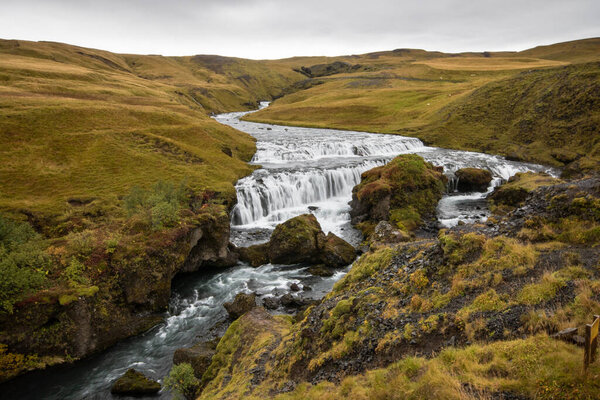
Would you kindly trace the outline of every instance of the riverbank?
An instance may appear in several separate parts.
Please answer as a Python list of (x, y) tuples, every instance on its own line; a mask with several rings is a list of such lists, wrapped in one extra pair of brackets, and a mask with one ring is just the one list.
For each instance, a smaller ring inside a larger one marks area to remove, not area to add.
[[(598, 283), (600, 182), (597, 177), (564, 182), (546, 178), (533, 185), (532, 174), (517, 175), (509, 187), (492, 196), (495, 202), (493, 216), (484, 224), (463, 225), (440, 231), (438, 238), (397, 244), (380, 243), (359, 259), (327, 296), (292, 320), (279, 316), (271, 316), (258, 307), (244, 315), (231, 326), (217, 347), (217, 352), (202, 379), (198, 398), (272, 398), (283, 399), (362, 398), (479, 399), (483, 397), (535, 399), (591, 399), (600, 388), (596, 378), (600, 368), (595, 362), (586, 373), (582, 371), (584, 327), (600, 309)], [(518, 199), (510, 195), (519, 187), (527, 191), (526, 196)]]

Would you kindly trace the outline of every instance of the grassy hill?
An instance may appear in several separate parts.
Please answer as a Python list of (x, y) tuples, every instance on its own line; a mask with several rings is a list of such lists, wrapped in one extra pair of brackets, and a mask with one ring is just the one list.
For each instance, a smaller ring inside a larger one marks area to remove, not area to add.
[(271, 63), (211, 56), (177, 57), (120, 55), (55, 43), (37, 43), (18, 41), (0, 41), (0, 150), (3, 161), (0, 171), (0, 209), (14, 210), (24, 209), (31, 213), (55, 214), (64, 212), (69, 199), (114, 199), (135, 185), (148, 186), (159, 180), (180, 180), (186, 177), (195, 188), (216, 190), (233, 196), (232, 182), (251, 171), (245, 163), (254, 153), (253, 139), (245, 134), (221, 125), (209, 118), (208, 113), (254, 108), (260, 99), (269, 99), (302, 75)]
[(572, 169), (596, 169), (599, 158), (596, 139), (599, 128), (598, 81), (600, 54), (600, 39), (589, 39), (535, 48), (520, 52), (445, 54), (406, 49), (341, 58), (340, 60), (361, 65), (361, 69), (354, 72), (312, 78), (312, 87), (278, 99), (269, 108), (248, 116), (248, 120), (285, 124), (360, 130), (417, 136), (434, 145), (496, 153), (559, 166), (576, 161)]

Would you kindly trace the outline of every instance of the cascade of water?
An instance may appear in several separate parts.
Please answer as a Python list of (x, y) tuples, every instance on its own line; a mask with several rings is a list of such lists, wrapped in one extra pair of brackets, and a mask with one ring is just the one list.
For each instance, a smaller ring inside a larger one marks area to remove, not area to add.
[(252, 175), (239, 181), (236, 186), (238, 199), (238, 203), (232, 213), (232, 225), (247, 225), (262, 220), (274, 222), (284, 222), (277, 218), (277, 212), (285, 209), (302, 207), (337, 198), (349, 199), (354, 186), (360, 182), (361, 173), (370, 169), (384, 164), (386, 160), (368, 160), (353, 166), (332, 168), (332, 169), (284, 170), (277, 171), (259, 170)]
[(394, 156), (402, 153), (419, 151), (424, 148), (423, 143), (415, 138), (401, 138), (401, 140), (381, 140), (376, 134), (372, 137), (365, 138), (360, 142), (342, 140), (324, 141), (314, 140), (317, 138), (302, 138), (298, 140), (279, 140), (271, 142), (261, 142), (252, 160), (253, 163), (285, 163), (289, 161), (299, 161), (308, 160), (315, 161), (323, 158), (342, 157), (353, 157)]

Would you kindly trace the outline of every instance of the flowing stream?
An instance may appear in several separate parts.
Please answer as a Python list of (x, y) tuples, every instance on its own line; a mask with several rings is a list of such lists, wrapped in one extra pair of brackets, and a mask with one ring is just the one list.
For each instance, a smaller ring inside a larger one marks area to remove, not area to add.
[[(427, 147), (418, 139), (399, 136), (347, 131), (279, 126), (240, 121), (245, 112), (218, 114), (217, 121), (248, 133), (257, 138), (257, 151), (252, 162), (263, 167), (237, 183), (238, 204), (232, 211), (232, 240), (237, 246), (265, 242), (276, 225), (296, 215), (311, 212), (317, 217), (325, 232), (331, 231), (355, 245), (361, 241), (360, 234), (350, 226), (349, 204), (352, 188), (359, 183), (362, 172), (385, 163), (398, 154), (417, 153), (435, 165), (442, 166), (450, 179), (449, 192), (438, 204), (438, 220), (444, 226), (454, 226), (461, 220), (465, 222), (484, 221), (488, 215), (484, 193), (454, 194), (454, 170), (469, 166), (492, 170), (494, 179), (488, 191), (517, 172), (528, 171), (544, 171), (555, 174), (554, 170), (538, 165), (508, 161), (503, 158), (484, 154)], [(110, 384), (129, 368), (135, 368), (152, 378), (160, 380), (170, 371), (174, 349), (189, 346), (201, 339), (212, 338), (215, 334), (213, 327), (227, 318), (222, 303), (229, 301), (240, 291), (255, 292), (262, 298), (287, 293), (292, 282), (313, 290), (301, 292), (303, 297), (320, 298), (346, 273), (349, 267), (328, 278), (312, 276), (301, 266), (265, 265), (254, 269), (242, 263), (235, 267), (224, 270), (192, 274), (174, 281), (172, 298), (163, 323), (142, 335), (124, 341), (99, 355), (70, 366), (37, 372), (14, 380), (0, 387), (0, 399), (111, 399)], [(173, 397), (165, 390), (157, 397), (167, 399)]]

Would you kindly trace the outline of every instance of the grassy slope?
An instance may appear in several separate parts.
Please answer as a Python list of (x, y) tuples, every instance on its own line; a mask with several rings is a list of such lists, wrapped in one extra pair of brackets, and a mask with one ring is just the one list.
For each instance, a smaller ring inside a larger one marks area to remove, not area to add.
[[(389, 52), (346, 58), (346, 62), (357, 63), (369, 67), (367, 71), (318, 78), (323, 83), (308, 90), (294, 93), (276, 101), (271, 107), (248, 117), (249, 120), (285, 124), (362, 130), (418, 136), (435, 145), (505, 154), (515, 152), (528, 159), (560, 166), (581, 154), (591, 155), (591, 159), (583, 160), (584, 167), (593, 166), (599, 158), (596, 140), (598, 129), (598, 81), (600, 53), (600, 39), (589, 39), (535, 48), (517, 53), (466, 54), (452, 55), (411, 50)], [(564, 157), (550, 154), (557, 148), (567, 149), (570, 154)]]
[[(225, 191), (228, 197), (233, 194), (232, 182), (251, 171), (244, 161), (250, 158), (256, 148), (250, 136), (214, 122), (207, 113), (254, 108), (258, 100), (271, 98), (301, 75), (275, 63), (206, 56), (172, 58), (124, 55), (54, 43), (0, 41), (0, 151), (3, 162), (0, 168), (0, 210), (24, 210), (35, 213), (52, 214), (64, 212), (68, 198), (98, 198), (111, 201), (135, 185), (148, 186), (159, 179), (177, 181), (187, 177), (193, 188)], [(232, 149), (233, 158), (222, 152), (224, 148)]]
[(294, 320), (255, 309), (232, 324), (217, 347), (217, 353), (203, 379), (207, 384), (200, 398), (349, 399), (597, 399), (599, 364), (595, 362), (586, 375), (582, 370), (583, 350), (547, 336), (569, 327), (577, 327), (580, 334), (600, 309), (599, 263), (600, 259), (600, 185), (597, 178), (566, 183), (527, 173), (509, 185), (513, 188), (518, 185), (534, 192), (522, 205), (503, 209), (516, 213), (492, 216), (496, 229), (478, 224), (461, 226), (440, 232), (437, 239), (381, 247), (363, 254), (327, 296), (298, 315)]

